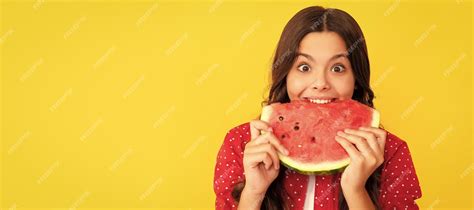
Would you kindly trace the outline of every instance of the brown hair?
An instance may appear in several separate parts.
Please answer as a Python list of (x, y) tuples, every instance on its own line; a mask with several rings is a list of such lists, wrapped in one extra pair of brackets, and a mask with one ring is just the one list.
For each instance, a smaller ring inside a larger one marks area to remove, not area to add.
[[(286, 78), (290, 69), (295, 61), (300, 42), (308, 33), (315, 32), (331, 31), (337, 33), (345, 42), (353, 72), (355, 79), (355, 89), (352, 98), (368, 106), (374, 108), (373, 102), (374, 94), (370, 87), (370, 68), (366, 44), (362, 31), (356, 21), (347, 13), (339, 9), (325, 8), (318, 6), (311, 6), (300, 11), (292, 17), (285, 27), (278, 43), (271, 68), (271, 83), (268, 98), (262, 102), (262, 106), (278, 102), (283, 103), (290, 102), (286, 87)], [(284, 172), (288, 168), (281, 166), (279, 175), (273, 183), (269, 186), (262, 204), (261, 209), (271, 210), (284, 209), (288, 209), (288, 205), (284, 203), (286, 194), (283, 185)], [(371, 199), (377, 208), (380, 209), (378, 201), (379, 181), (381, 166), (367, 179), (365, 187)], [(348, 209), (347, 203), (344, 197), (341, 189), (339, 189), (339, 209), (344, 210)], [(235, 187), (233, 193), (234, 197), (238, 202), (244, 184), (240, 184)]]

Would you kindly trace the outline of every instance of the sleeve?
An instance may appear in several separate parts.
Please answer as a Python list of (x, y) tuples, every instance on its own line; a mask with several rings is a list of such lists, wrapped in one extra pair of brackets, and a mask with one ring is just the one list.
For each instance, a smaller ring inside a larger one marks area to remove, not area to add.
[(398, 146), (398, 147), (391, 157), (387, 160), (383, 168), (381, 175), (380, 197), (379, 198), (382, 209), (399, 210), (418, 210), (419, 208), (415, 201), (422, 196), (420, 185), (408, 147), (406, 142), (402, 141)]
[(216, 210), (230, 210), (237, 209), (237, 203), (232, 196), (232, 191), (235, 185), (245, 180), (243, 169), (243, 151), (241, 141), (242, 134), (240, 134), (238, 129), (234, 128), (227, 133), (225, 137), (224, 141), (218, 153), (215, 167), (214, 176), (214, 191), (216, 195), (216, 199), (215, 204)]

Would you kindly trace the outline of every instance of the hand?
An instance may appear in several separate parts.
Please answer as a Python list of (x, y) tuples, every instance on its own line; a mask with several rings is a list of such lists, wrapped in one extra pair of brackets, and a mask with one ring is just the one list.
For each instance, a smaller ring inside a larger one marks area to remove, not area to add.
[[(247, 143), (244, 149), (244, 153), (243, 162), (246, 180), (244, 189), (255, 194), (262, 194), (264, 195), (270, 184), (275, 180), (279, 173), (280, 162), (277, 151), (287, 156), (288, 152), (273, 133), (271, 127), (266, 122), (259, 120), (254, 120), (250, 122), (251, 136), (251, 141)], [(261, 134), (261, 131), (265, 131), (265, 134)]]
[(343, 190), (358, 191), (364, 189), (365, 191), (365, 184), (368, 178), (384, 161), (384, 151), (386, 139), (386, 131), (378, 128), (368, 127), (362, 127), (357, 130), (351, 129), (344, 129), (345, 132), (339, 131), (336, 140), (347, 152), (351, 160), (350, 164), (345, 169), (341, 176), (341, 186)]

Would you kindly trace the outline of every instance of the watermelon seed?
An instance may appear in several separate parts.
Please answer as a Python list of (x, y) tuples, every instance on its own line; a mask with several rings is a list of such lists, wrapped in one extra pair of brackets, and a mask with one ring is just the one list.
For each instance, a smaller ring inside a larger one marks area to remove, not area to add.
[(285, 137), (284, 133), (282, 136), (281, 134), (281, 138), (284, 139)]
[(315, 143), (315, 139), (316, 140), (314, 136), (311, 138), (311, 142), (314, 143)]
[(295, 125), (297, 126), (294, 126), (294, 130), (299, 130), (299, 126)]
[(282, 121), (283, 121), (284, 117), (283, 119), (283, 116), (279, 116), (279, 120)]

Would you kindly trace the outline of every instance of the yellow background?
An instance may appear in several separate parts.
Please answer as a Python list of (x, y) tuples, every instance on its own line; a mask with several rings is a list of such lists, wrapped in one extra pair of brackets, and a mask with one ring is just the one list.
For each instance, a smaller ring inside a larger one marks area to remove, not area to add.
[(474, 166), (472, 155), (472, 2), (463, 0), (438, 2), (374, 1), (317, 2), (313, 1), (242, 2), (217, 0), (200, 2), (128, 1), (100, 2), (2, 1), (0, 34), (1, 60), (1, 209), (46, 208), (107, 208), (214, 209), (213, 178), (215, 158), (227, 130), (258, 115), (261, 103), (268, 90), (268, 71), (279, 36), (285, 24), (299, 9), (316, 4), (339, 8), (349, 12), (360, 24), (366, 36), (372, 69), (372, 82), (377, 98), (374, 103), (381, 113), (384, 126), (409, 143), (424, 195), (418, 202), (422, 208), (443, 209), (472, 209)]

